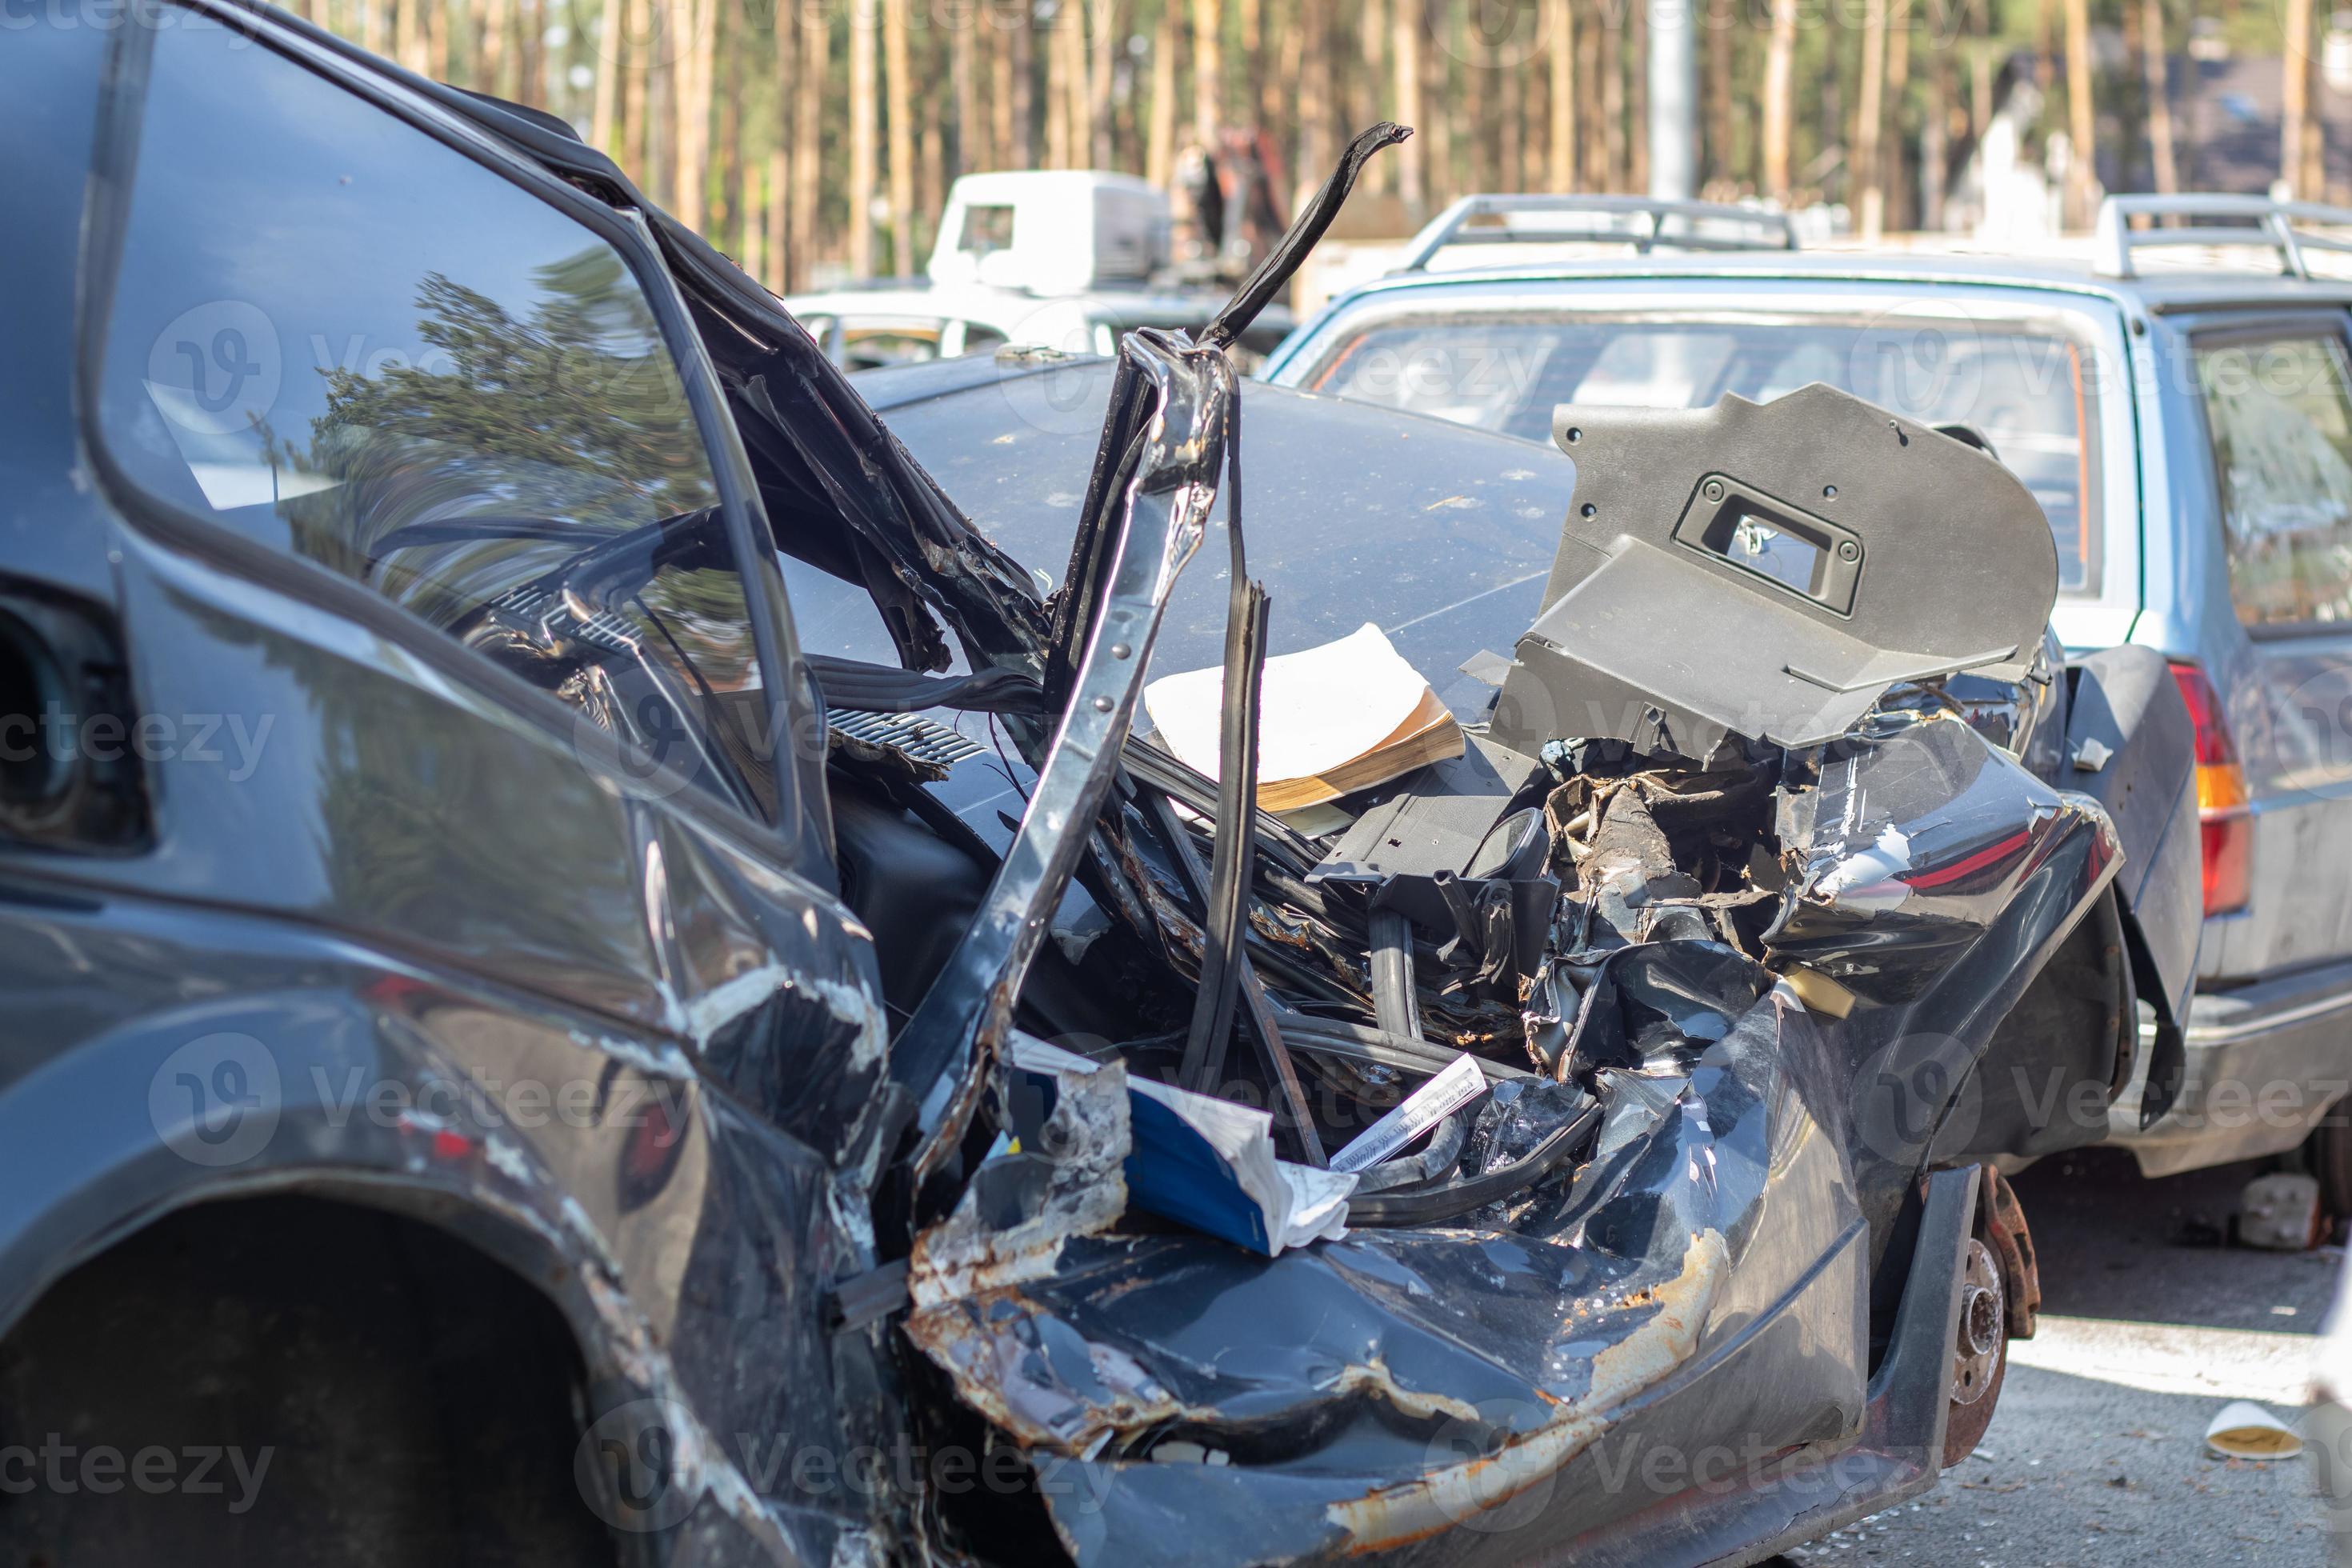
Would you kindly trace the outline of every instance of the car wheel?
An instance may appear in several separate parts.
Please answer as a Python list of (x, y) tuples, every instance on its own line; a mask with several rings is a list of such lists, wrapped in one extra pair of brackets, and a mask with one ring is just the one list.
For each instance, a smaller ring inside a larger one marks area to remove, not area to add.
[(2333, 1219), (2352, 1218), (2352, 1125), (2347, 1125), (2347, 1117), (2352, 1117), (2352, 1102), (2339, 1101), (2330, 1108), (2296, 1152), (2296, 1158), (2288, 1163), (2314, 1177), (2318, 1184), (2319, 1204), (2324, 1214)]
[(2009, 1322), (2008, 1288), (1998, 1252), (1974, 1236), (1968, 1243), (1959, 1284), (1960, 1299), (1953, 1357), (1947, 1432), (1941, 1464), (1947, 1468), (1973, 1453), (1990, 1425), (2005, 1376)]

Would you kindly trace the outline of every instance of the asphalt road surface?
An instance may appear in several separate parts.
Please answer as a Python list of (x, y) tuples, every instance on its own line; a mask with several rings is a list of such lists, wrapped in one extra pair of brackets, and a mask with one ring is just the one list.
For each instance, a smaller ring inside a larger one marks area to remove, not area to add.
[(2141, 1179), (2127, 1156), (2103, 1149), (2042, 1161), (2014, 1182), (2039, 1253), (2044, 1306), (2035, 1340), (2011, 1342), (2012, 1359), (1993, 1422), (1975, 1456), (1946, 1473), (1935, 1491), (1789, 1554), (1803, 1567), (1886, 1563), (1995, 1568), (2123, 1564), (2321, 1564), (2328, 1552), (2306, 1459), (2256, 1464), (2208, 1457), (2201, 1437), (2211, 1416), (2231, 1399), (2253, 1399), (2293, 1425), (2306, 1399), (2311, 1353), (2343, 1257), (2339, 1248), (2289, 1255), (2218, 1245), (2243, 1184), (2260, 1167), (2238, 1165), (2154, 1181)]

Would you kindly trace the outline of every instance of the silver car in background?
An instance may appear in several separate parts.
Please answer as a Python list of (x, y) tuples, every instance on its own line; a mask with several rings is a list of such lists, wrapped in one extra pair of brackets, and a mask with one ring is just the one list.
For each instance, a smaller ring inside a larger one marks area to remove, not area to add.
[[(1728, 394), (1762, 401), (1818, 380), (1930, 423), (1967, 426), (2026, 482), (2050, 520), (2063, 567), (2053, 626), (2076, 661), (2124, 645), (2160, 651), (2193, 717), (2205, 917), (2201, 931), (2140, 930), (2141, 1000), (2152, 1066), (2114, 1108), (2113, 1131), (2150, 1175), (2298, 1150), (2338, 1216), (2352, 1205), (2352, 277), (2319, 277), (2352, 213), (2238, 197), (2112, 198), (2082, 260), (1799, 251), (1787, 219), (1755, 210), (1627, 198), (1477, 196), (1457, 204), (1416, 238), (1401, 270), (1339, 296), (1277, 350), (1261, 374), (1271, 382), (1423, 412), (1542, 442), (1560, 403), (1702, 407)], [(2092, 755), (2074, 759), (2084, 788), (2102, 786), (2125, 829), (2145, 806)], [(1496, 621), (1516, 626), (1543, 591), (1536, 576), (1497, 594)], [(1510, 247), (1513, 263), (1439, 269), (1471, 245)], [(2186, 953), (2194, 953), (2195, 998), (2170, 1018)], [(2170, 1108), (2142, 1126), (2142, 1090), (2153, 1110), (2178, 1073)]]

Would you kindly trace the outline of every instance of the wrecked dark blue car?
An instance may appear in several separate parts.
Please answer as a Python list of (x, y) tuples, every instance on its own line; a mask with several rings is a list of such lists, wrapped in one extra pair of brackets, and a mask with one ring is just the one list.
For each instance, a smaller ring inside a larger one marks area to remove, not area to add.
[[(195, 0), (11, 36), (0, 106), (15, 175), (0, 651), (0, 1562), (711, 1563), (1752, 1560), (1921, 1490), (1981, 1432), (2037, 1294), (2024, 1218), (1990, 1163), (2094, 1140), (2124, 1084), (2175, 1082), (2197, 921), (2195, 801), (2186, 715), (2160, 662), (2063, 666), (2046, 632), (2056, 561), (2034, 503), (1968, 432), (1924, 428), (1822, 387), (1693, 414), (1563, 408), (1553, 449), (1237, 382), (1224, 353), (1396, 128), (1368, 132), (1286, 245), (1200, 340), (1139, 331), (1112, 362), (1011, 355), (845, 381), (773, 300), (554, 122), (412, 78), (277, 11)], [(1372, 623), (1438, 688), (1465, 745), (1306, 825), (1255, 810), (1261, 661)], [(1318, 1238), (1250, 1247), (1172, 1216), (1147, 1121), (1184, 1090), (1264, 1129), (1283, 1179), (1344, 1202)], [(1223, 770), (1209, 778), (1134, 732), (1148, 676), (1223, 665)], [(1484, 1088), (1387, 1160), (1335, 1174), (1340, 1149), (1466, 1053)], [(1533, 626), (1498, 619), (1496, 591), (1543, 577)]]

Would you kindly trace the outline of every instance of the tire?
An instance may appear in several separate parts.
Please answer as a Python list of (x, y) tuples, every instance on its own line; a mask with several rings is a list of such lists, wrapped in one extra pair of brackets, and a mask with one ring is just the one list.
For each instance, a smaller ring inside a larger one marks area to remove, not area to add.
[(2297, 1151), (2293, 1163), (2317, 1180), (2321, 1210), (2332, 1219), (2352, 1218), (2352, 1102), (2337, 1101), (2328, 1110)]

